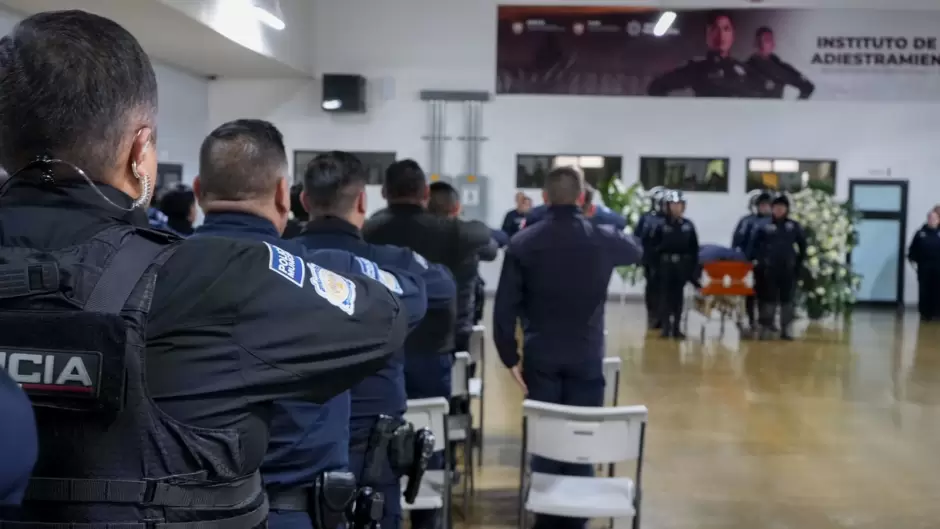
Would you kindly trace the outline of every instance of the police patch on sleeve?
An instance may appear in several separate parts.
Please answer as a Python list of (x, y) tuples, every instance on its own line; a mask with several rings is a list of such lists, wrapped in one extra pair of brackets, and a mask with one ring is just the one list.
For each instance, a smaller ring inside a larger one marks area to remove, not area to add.
[(427, 269), (428, 267), (428, 263), (426, 259), (418, 253), (413, 251), (414, 259), (422, 268)]
[(380, 276), (379, 281), (385, 286), (392, 292), (399, 295), (403, 294), (403, 289), (398, 279), (391, 273), (387, 271), (383, 270), (379, 270), (379, 274)]
[(269, 250), (269, 269), (287, 279), (299, 287), (303, 286), (305, 275), (304, 261), (300, 257), (296, 256), (289, 252), (266, 242), (265, 243)]
[(307, 263), (311, 274), (310, 281), (317, 294), (348, 315), (352, 316), (355, 312), (356, 286), (352, 281), (336, 273), (312, 263)]
[(357, 256), (355, 258), (358, 263), (363, 274), (364, 275), (372, 279), (379, 281), (381, 280), (379, 270), (377, 264), (367, 259)]

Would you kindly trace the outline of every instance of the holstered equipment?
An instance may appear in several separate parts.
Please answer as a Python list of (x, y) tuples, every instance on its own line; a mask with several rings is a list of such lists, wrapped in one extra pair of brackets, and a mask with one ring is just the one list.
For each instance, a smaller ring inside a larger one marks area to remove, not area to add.
[(403, 497), (408, 504), (413, 503), (418, 491), (429, 461), (434, 449), (435, 439), (431, 431), (425, 428), (415, 431), (413, 425), (403, 420), (384, 415), (379, 417), (370, 436), (369, 445), (365, 456), (364, 477), (364, 484), (369, 485), (379, 482), (385, 457), (396, 476), (408, 478)]
[(370, 487), (363, 487), (358, 490), (356, 497), (354, 506), (350, 513), (351, 529), (378, 529), (381, 520), (383, 516), (385, 500), (383, 494), (375, 491)]
[(270, 508), (274, 510), (305, 512), (309, 515), (315, 529), (335, 529), (348, 527), (352, 510), (357, 497), (357, 486), (355, 476), (349, 472), (334, 471), (318, 474), (313, 487), (300, 488), (283, 491), (268, 491)]

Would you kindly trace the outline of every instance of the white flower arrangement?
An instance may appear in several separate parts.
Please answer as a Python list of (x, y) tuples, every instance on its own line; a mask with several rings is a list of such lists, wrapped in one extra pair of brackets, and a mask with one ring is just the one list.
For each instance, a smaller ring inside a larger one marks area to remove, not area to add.
[(802, 277), (798, 284), (803, 294), (802, 299), (803, 307), (811, 319), (817, 319), (829, 314), (847, 313), (855, 302), (855, 296), (862, 278), (852, 270), (846, 259), (857, 243), (856, 221), (858, 217), (849, 205), (837, 202), (832, 195), (822, 190), (808, 188), (791, 195), (790, 217), (802, 225), (807, 239), (806, 258)]

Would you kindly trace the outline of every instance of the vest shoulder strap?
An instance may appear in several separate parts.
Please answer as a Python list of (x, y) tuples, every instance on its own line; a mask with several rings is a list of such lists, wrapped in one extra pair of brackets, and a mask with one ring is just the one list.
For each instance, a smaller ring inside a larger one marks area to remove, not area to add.
[(141, 230), (147, 232), (146, 236), (136, 231), (122, 244), (108, 266), (102, 274), (85, 304), (84, 311), (116, 314), (121, 312), (135, 287), (148, 268), (167, 246), (166, 242), (158, 242), (147, 236), (152, 234), (152, 230)]

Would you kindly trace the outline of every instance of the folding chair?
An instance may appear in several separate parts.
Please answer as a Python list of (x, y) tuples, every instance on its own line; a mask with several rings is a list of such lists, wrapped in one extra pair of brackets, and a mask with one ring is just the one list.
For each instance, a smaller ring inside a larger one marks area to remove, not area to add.
[[(434, 452), (444, 451), (445, 469), (450, 456), (447, 417), (449, 406), (448, 399), (441, 397), (408, 400), (404, 419), (414, 425), (415, 429), (428, 428), (435, 434)], [(442, 509), (443, 527), (447, 529), (452, 528), (451, 511), (451, 480), (447, 470), (428, 470), (422, 480), (419, 492), (413, 504), (408, 504), (402, 499), (402, 511), (431, 510)], [(406, 483), (403, 479), (402, 484), (403, 492)]]
[(470, 339), (469, 351), (471, 358), (471, 363), (476, 366), (475, 375), (469, 381), (469, 393), (471, 400), (479, 400), (479, 425), (474, 435), (477, 452), (477, 464), (482, 466), (483, 458), (485, 400), (483, 379), (485, 371), (485, 325), (474, 325)]
[[(473, 458), (473, 418), (468, 406), (467, 414), (448, 415), (448, 434), (450, 442), (462, 442), (464, 461), (463, 469), (464, 473), (462, 489), (463, 496), (462, 511), (465, 517), (470, 501), (470, 495), (475, 493), (475, 480)], [(469, 386), (469, 366), (471, 362), (471, 355), (467, 352), (456, 352), (452, 367), (451, 378), (451, 398), (465, 399), (469, 402), (470, 397)]]
[[(610, 518), (612, 527), (615, 519), (632, 519), (632, 529), (640, 529), (641, 482), (645, 435), (648, 412), (646, 406), (604, 407), (576, 407), (526, 400), (523, 404), (523, 443), (520, 473), (520, 499), (519, 526), (524, 529), (528, 527), (528, 513), (577, 518)], [(611, 464), (610, 477), (586, 477), (545, 474), (531, 471), (528, 460), (531, 455), (569, 463), (586, 464)], [(614, 477), (614, 463), (636, 459), (635, 478)]]
[(622, 362), (619, 357), (605, 357), (603, 360), (603, 375), (605, 382), (604, 406), (617, 406), (619, 397), (619, 389), (621, 366)]

